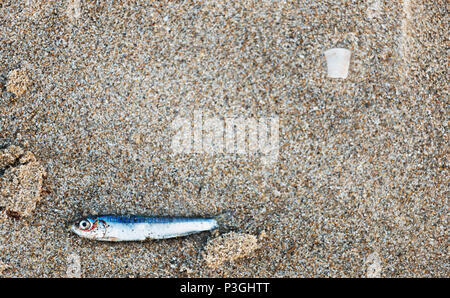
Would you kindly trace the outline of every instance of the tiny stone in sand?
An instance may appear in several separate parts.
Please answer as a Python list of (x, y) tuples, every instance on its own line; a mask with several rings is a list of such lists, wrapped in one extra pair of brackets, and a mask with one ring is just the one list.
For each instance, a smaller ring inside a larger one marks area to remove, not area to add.
[(10, 266), (4, 263), (0, 260), (0, 276), (2, 276), (4, 271), (10, 268)]

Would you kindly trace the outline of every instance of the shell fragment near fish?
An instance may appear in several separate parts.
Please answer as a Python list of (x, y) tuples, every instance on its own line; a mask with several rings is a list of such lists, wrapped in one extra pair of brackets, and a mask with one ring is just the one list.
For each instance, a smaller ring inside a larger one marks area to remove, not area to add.
[(328, 77), (333, 78), (340, 78), (344, 79), (347, 78), (349, 69), (351, 53), (351, 51), (347, 49), (341, 48), (333, 48), (328, 50), (324, 52), (326, 59), (327, 63)]

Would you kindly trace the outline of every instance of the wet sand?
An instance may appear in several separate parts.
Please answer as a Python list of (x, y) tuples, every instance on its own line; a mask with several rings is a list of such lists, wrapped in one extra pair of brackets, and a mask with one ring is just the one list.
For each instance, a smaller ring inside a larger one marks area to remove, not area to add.
[[(101, 3), (66, 1), (3, 1), (0, 6), (0, 139), (7, 144), (18, 144), (34, 155), (46, 172), (39, 202), (30, 215), (19, 219), (6, 215), (6, 206), (0, 206), (0, 275), (7, 277), (65, 277), (74, 262), (80, 264), (79, 276), (89, 277), (449, 277), (448, 222), (448, 97), (447, 52), (448, 20), (445, 1), (408, 0), (400, 1), (244, 1), (241, 5), (218, 0), (185, 2), (118, 1)], [(201, 111), (205, 117), (279, 118), (278, 157), (274, 163), (264, 165), (261, 154), (209, 153), (174, 154), (171, 145), (176, 132), (171, 126), (177, 117), (193, 119), (195, 111)], [(206, 216), (226, 214), (226, 226), (217, 233), (203, 233), (185, 238), (137, 243), (99, 243), (79, 238), (66, 230), (67, 222), (81, 216), (100, 213), (161, 215), (166, 216)], [(229, 239), (257, 239), (245, 255), (228, 256), (208, 267), (205, 257), (209, 246), (229, 238), (217, 238), (232, 230), (242, 236)], [(349, 74), (346, 79), (328, 79), (323, 52), (336, 46), (352, 50)]]

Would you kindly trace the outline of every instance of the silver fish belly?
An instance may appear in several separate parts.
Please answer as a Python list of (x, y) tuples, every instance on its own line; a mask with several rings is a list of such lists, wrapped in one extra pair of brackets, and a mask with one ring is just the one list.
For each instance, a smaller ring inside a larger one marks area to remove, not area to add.
[(153, 217), (137, 216), (132, 215), (120, 216), (108, 215), (106, 216), (95, 216), (87, 217), (74, 223), (70, 226), (70, 230), (81, 237), (101, 241), (141, 241), (149, 239), (164, 239), (178, 237), (200, 232), (212, 230), (218, 228), (217, 220), (210, 218)]

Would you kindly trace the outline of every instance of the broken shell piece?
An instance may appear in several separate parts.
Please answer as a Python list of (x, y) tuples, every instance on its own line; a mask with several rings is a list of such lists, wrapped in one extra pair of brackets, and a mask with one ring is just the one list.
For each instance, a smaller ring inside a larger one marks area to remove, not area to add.
[(328, 73), (328, 77), (333, 78), (341, 78), (345, 79), (348, 75), (349, 66), (350, 62), (351, 51), (347, 49), (341, 48), (334, 48), (324, 52), (327, 61)]

